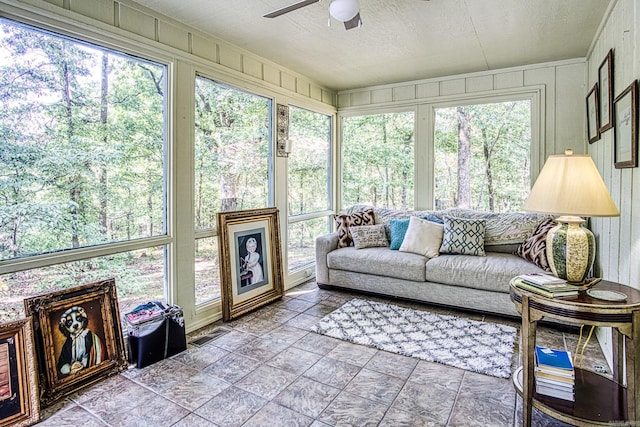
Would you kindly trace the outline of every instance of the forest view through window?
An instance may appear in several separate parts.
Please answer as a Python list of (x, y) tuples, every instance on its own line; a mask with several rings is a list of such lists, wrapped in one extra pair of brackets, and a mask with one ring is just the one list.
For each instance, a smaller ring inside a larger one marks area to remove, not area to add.
[(271, 171), (271, 100), (254, 94), (224, 85), (199, 75), (196, 79), (195, 98), (195, 163), (194, 204), (196, 236), (195, 263), (196, 281), (195, 285), (196, 305), (220, 297), (218, 249), (216, 239), (212, 238), (217, 212), (263, 208), (270, 205)]
[(292, 142), (292, 151), (288, 158), (288, 270), (290, 271), (313, 262), (315, 254), (315, 238), (329, 231), (327, 212), (330, 208), (330, 176), (331, 116), (292, 106), (289, 107), (289, 137)]
[(452, 107), (435, 109), (435, 157), (434, 161), (435, 187), (435, 209), (444, 209), (452, 207), (460, 207), (493, 212), (508, 212), (521, 210), (530, 189), (531, 121), (531, 104), (529, 100)]
[[(145, 248), (145, 239), (166, 235), (165, 117), (166, 69), (164, 65), (144, 60), (0, 19), (0, 179), (0, 260), (8, 273), (0, 278), (0, 306), (9, 307), (24, 297), (44, 290), (62, 289), (94, 280), (116, 277), (122, 308), (125, 298), (164, 298), (165, 246), (150, 242)], [(27, 270), (14, 266), (15, 260), (29, 259), (34, 255), (72, 251), (63, 264), (37, 257), (39, 266), (48, 268)], [(108, 256), (93, 258), (84, 248), (103, 245)], [(127, 244), (135, 241), (135, 252)]]
[(414, 112), (393, 113), (346, 117), (342, 121), (342, 207), (348, 207), (359, 203), (395, 209), (412, 209), (414, 205), (414, 128), (415, 116)]

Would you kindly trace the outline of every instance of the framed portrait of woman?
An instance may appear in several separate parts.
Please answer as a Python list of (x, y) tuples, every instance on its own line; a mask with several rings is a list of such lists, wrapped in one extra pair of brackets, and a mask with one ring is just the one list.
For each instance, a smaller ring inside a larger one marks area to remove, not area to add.
[(220, 259), (221, 291), (223, 314), (223, 320), (230, 320), (282, 297), (283, 293), (283, 285), (280, 236), (279, 213), (277, 207), (251, 210), (221, 212), (217, 213), (218, 236)]

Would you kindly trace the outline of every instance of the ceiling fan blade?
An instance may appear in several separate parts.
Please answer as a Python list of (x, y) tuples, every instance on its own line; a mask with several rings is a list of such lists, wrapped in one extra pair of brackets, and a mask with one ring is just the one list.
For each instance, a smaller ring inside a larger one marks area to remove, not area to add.
[(360, 27), (362, 23), (359, 11), (351, 20), (347, 21), (344, 22), (345, 28), (347, 30)]
[(303, 0), (273, 11), (263, 15), (263, 17), (270, 18), (274, 18), (290, 12), (312, 4), (321, 1), (319, 0)]

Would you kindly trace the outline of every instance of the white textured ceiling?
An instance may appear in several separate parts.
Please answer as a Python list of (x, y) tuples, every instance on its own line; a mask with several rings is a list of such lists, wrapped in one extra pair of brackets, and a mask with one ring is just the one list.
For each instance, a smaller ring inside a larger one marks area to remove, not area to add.
[(359, 0), (363, 27), (346, 31), (341, 23), (334, 20), (331, 27), (327, 26), (329, 0), (324, 0), (276, 18), (262, 18), (263, 14), (298, 1), (296, 0), (135, 0), (136, 2), (304, 75), (327, 88), (341, 90), (538, 63), (586, 56), (588, 49), (611, 0)]

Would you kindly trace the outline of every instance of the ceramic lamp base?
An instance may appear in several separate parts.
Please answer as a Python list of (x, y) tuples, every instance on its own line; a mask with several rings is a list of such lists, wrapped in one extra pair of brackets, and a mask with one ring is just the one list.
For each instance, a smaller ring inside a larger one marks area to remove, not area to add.
[(591, 231), (581, 226), (584, 221), (582, 218), (573, 216), (561, 216), (555, 220), (559, 223), (548, 232), (546, 243), (547, 258), (553, 274), (558, 277), (566, 280), (572, 282), (580, 283), (584, 281), (592, 266), (595, 259), (595, 237)]

